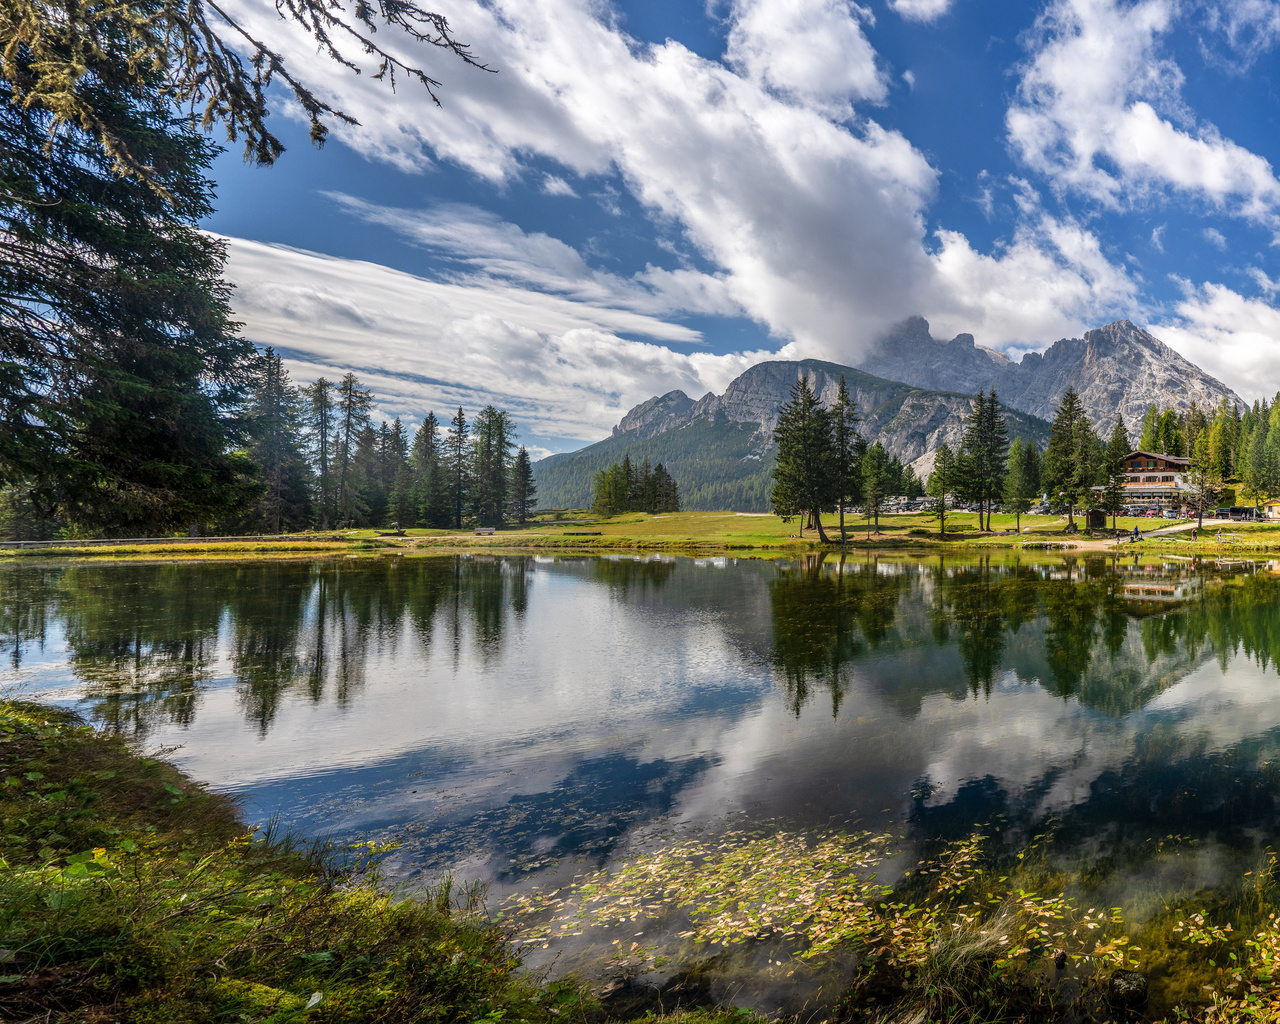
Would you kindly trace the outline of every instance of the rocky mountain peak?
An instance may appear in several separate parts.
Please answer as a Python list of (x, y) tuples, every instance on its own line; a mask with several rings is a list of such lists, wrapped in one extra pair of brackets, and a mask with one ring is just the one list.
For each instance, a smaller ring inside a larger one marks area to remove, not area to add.
[(635, 430), (637, 438), (653, 437), (681, 423), (695, 403), (682, 390), (674, 390), (663, 395), (651, 398), (631, 409), (613, 429), (613, 436)]
[(1203, 407), (1216, 405), (1222, 398), (1243, 406), (1243, 400), (1236, 393), (1189, 361), (1147, 331), (1125, 318), (1085, 333), (1083, 338), (1061, 338), (1042, 353), (1027, 353), (1019, 364), (978, 345), (958, 344), (967, 334), (947, 342), (921, 338), (921, 318), (913, 318), (893, 330), (859, 367), (866, 371), (921, 387), (971, 392), (994, 387), (1005, 405), (1050, 420), (1068, 386), (1075, 388), (1096, 430), (1108, 432), (1119, 414), (1131, 432), (1137, 429), (1149, 404), (1184, 409), (1194, 401)]

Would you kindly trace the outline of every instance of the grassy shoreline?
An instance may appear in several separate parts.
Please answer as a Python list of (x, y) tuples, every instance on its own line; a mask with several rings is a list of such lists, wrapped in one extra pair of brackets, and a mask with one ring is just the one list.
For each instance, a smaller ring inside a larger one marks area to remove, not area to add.
[(1196, 544), (1185, 534), (1145, 538), (1136, 546), (1126, 539), (1135, 524), (1145, 533), (1168, 524), (1150, 519), (1118, 519), (1119, 537), (1064, 533), (1064, 519), (1050, 516), (993, 516), (993, 532), (978, 533), (975, 513), (953, 513), (947, 517), (948, 533), (940, 537), (936, 517), (920, 514), (883, 516), (877, 533), (861, 520), (847, 522), (848, 544), (839, 544), (836, 516), (823, 517), (831, 543), (823, 546), (812, 529), (800, 535), (797, 522), (785, 523), (774, 516), (721, 512), (693, 512), (660, 515), (630, 514), (603, 520), (537, 522), (479, 537), (474, 531), (409, 530), (404, 536), (387, 537), (374, 530), (351, 531), (341, 540), (329, 533), (312, 538), (303, 533), (272, 541), (253, 539), (205, 542), (176, 537), (172, 543), (84, 546), (68, 540), (65, 545), (26, 549), (0, 548), (0, 562), (39, 559), (137, 559), (300, 558), (327, 556), (397, 555), (472, 553), (662, 553), (692, 555), (768, 556), (821, 551), (875, 550), (928, 553), (1001, 549), (1176, 552), (1215, 558), (1239, 553), (1280, 556), (1280, 524), (1223, 523), (1228, 533), (1240, 535), (1240, 543), (1216, 542), (1217, 522), (1207, 521)]
[[(553, 1024), (597, 1024), (625, 1020), (662, 1024), (742, 1024), (761, 1019), (743, 1008), (652, 1007), (657, 995), (602, 1006), (580, 982), (532, 977), (523, 970), (512, 937), (580, 933), (585, 926), (633, 933), (637, 912), (689, 914), (682, 983), (708, 969), (708, 946), (764, 949), (771, 958), (750, 968), (765, 985), (846, 962), (857, 968), (842, 996), (822, 1012), (829, 1021), (877, 1024), (905, 1020), (994, 1022), (1147, 1020), (1236, 1022), (1280, 1019), (1280, 927), (1274, 853), (1224, 892), (1197, 891), (1126, 922), (1119, 909), (1097, 904), (1099, 882), (1069, 868), (1044, 835), (1012, 848), (995, 833), (938, 843), (923, 863), (890, 887), (866, 873), (898, 846), (892, 834), (767, 832), (692, 839), (575, 880), (572, 891), (533, 891), (518, 903), (511, 927), (482, 913), (475, 894), (448, 884), (396, 896), (378, 885), (375, 849), (356, 849), (343, 864), (281, 838), (247, 833), (232, 802), (61, 710), (0, 700), (0, 1018), (52, 1024), (234, 1022), (262, 1024)], [(1133, 856), (1177, 861), (1183, 836), (1145, 846)], [(1118, 1004), (1113, 980), (1142, 976), (1142, 1003)], [(643, 975), (656, 951), (633, 941), (624, 959)]]
[[(549, 983), (526, 975), (504, 929), (479, 911), (475, 895), (444, 884), (403, 899), (378, 886), (375, 850), (353, 850), (342, 865), (280, 838), (251, 833), (238, 819), (233, 801), (208, 791), (168, 764), (131, 751), (123, 740), (93, 731), (69, 712), (18, 701), (0, 701), (0, 1018), (60, 1024), (126, 1021), (142, 1024), (186, 1024), (197, 1021), (330, 1024), (473, 1021), (535, 1024), (600, 1022), (610, 1018), (583, 987), (571, 981)], [(742, 1021), (741, 1014), (700, 1011), (637, 1019), (688, 1024)]]

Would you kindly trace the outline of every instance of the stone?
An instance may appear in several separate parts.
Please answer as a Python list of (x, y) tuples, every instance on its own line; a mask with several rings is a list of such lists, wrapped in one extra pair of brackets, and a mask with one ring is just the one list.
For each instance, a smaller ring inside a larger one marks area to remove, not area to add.
[(1113, 1008), (1124, 1010), (1140, 1010), (1146, 1006), (1148, 995), (1147, 979), (1137, 972), (1125, 970), (1116, 970), (1108, 981), (1108, 1000)]

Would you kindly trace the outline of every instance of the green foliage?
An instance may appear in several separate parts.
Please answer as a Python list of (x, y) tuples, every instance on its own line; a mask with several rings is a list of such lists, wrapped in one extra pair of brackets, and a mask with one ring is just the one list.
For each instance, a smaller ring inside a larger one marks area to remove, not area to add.
[[(987, 396), (980, 389), (969, 417), (961, 449), (957, 456), (958, 484), (962, 496), (979, 504), (979, 529), (990, 529), (989, 518), (992, 504), (999, 499), (1003, 489), (1009, 446), (1008, 428), (1002, 413), (996, 393), (994, 389)], [(984, 512), (987, 519), (985, 526), (982, 522)]]
[(602, 516), (611, 516), (632, 512), (662, 514), (680, 511), (680, 499), (677, 484), (661, 463), (651, 469), (647, 458), (637, 470), (627, 455), (621, 463), (616, 463), (597, 473), (592, 504), (593, 510)]
[(0, 979), (0, 995), (7, 1012), (52, 1021), (81, 1020), (111, 1005), (113, 1018), (144, 1022), (248, 1019), (353, 1024), (376, 1021), (451, 1022), (461, 1020), (576, 1021), (592, 1008), (589, 1000), (561, 998), (568, 986), (537, 987), (517, 977), (519, 963), (500, 930), (476, 914), (478, 892), (458, 892), (447, 882), (412, 899), (392, 899), (377, 889), (376, 847), (351, 850), (343, 867), (324, 867), (276, 836), (245, 836), (227, 800), (207, 793), (161, 762), (132, 755), (121, 741), (98, 735), (55, 711), (10, 703), (0, 706), (0, 730), (4, 739), (0, 809), (5, 831), (0, 843), (0, 944), (16, 953), (8, 967), (19, 976)]
[[(17, 43), (34, 25), (14, 23), (16, 8), (6, 4), (0, 18), (7, 45), (0, 66), (0, 201), (0, 413), (5, 442), (0, 448), (0, 483), (20, 486), (41, 509), (86, 532), (153, 533), (236, 514), (255, 494), (254, 467), (233, 449), (244, 438), (240, 413), (253, 346), (236, 337), (221, 272), (226, 253), (220, 241), (195, 227), (209, 213), (212, 183), (203, 175), (214, 153), (189, 120), (172, 115), (155, 66), (137, 59), (125, 34), (102, 27), (86, 53), (66, 48), (62, 21), (30, 48)], [(134, 153), (150, 167), (155, 188), (118, 176), (98, 130), (58, 122), (62, 110), (36, 86), (48, 72), (38, 53), (55, 62), (81, 61), (74, 87), (95, 108), (98, 128), (129, 138)], [(42, 5), (37, 24), (53, 16)]]
[(653, 466), (661, 462), (679, 483), (681, 508), (688, 510), (714, 510), (729, 509), (762, 512), (767, 510), (773, 455), (761, 452), (755, 425), (705, 418), (648, 439), (638, 440), (632, 432), (612, 437), (574, 453), (550, 456), (533, 465), (542, 508), (586, 508), (592, 504), (596, 472), (629, 457), (634, 465), (648, 459)]
[(772, 508), (785, 522), (798, 515), (808, 517), (818, 530), (820, 538), (826, 541), (819, 514), (833, 508), (835, 503), (837, 455), (833, 442), (834, 426), (832, 413), (819, 403), (806, 377), (801, 375), (792, 387), (790, 400), (781, 408), (773, 436), (777, 448), (770, 499)]
[(517, 523), (525, 524), (532, 515), (536, 507), (537, 487), (533, 477), (532, 463), (524, 446), (520, 446), (511, 468), (509, 489), (511, 496), (511, 514)]

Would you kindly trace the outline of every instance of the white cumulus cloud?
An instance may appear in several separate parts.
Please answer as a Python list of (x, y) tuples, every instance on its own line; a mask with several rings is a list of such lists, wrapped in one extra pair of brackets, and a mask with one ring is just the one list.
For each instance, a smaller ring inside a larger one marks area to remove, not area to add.
[(889, 0), (889, 6), (902, 17), (908, 20), (920, 22), (929, 22), (937, 20), (951, 8), (954, 0)]
[(1269, 227), (1279, 227), (1280, 185), (1268, 160), (1222, 136), (1214, 125), (1199, 123), (1182, 99), (1183, 72), (1160, 46), (1181, 10), (1176, 0), (1141, 0), (1135, 4), (1110, 0), (1054, 0), (1038, 20), (1030, 59), (1021, 71), (1016, 100), (1007, 113), (1008, 137), (1015, 152), (1029, 167), (1049, 177), (1060, 189), (1080, 193), (1112, 208), (1122, 208), (1157, 193), (1172, 191)]
[[(458, 283), (431, 281), (374, 264), (231, 238), (226, 276), (236, 286), (232, 304), (248, 338), (281, 349), (296, 383), (353, 370), (378, 394), (380, 414), (413, 418), (461, 405), (470, 412), (490, 402), (510, 410), (522, 430), (540, 436), (595, 440), (608, 431), (628, 409), (649, 397), (679, 387), (696, 398), (711, 390), (720, 391), (743, 370), (769, 355), (763, 352), (717, 355), (705, 351), (677, 352), (665, 343), (698, 341), (696, 331), (648, 315), (547, 294), (491, 278)], [(654, 339), (643, 342), (619, 337), (618, 332)]]

